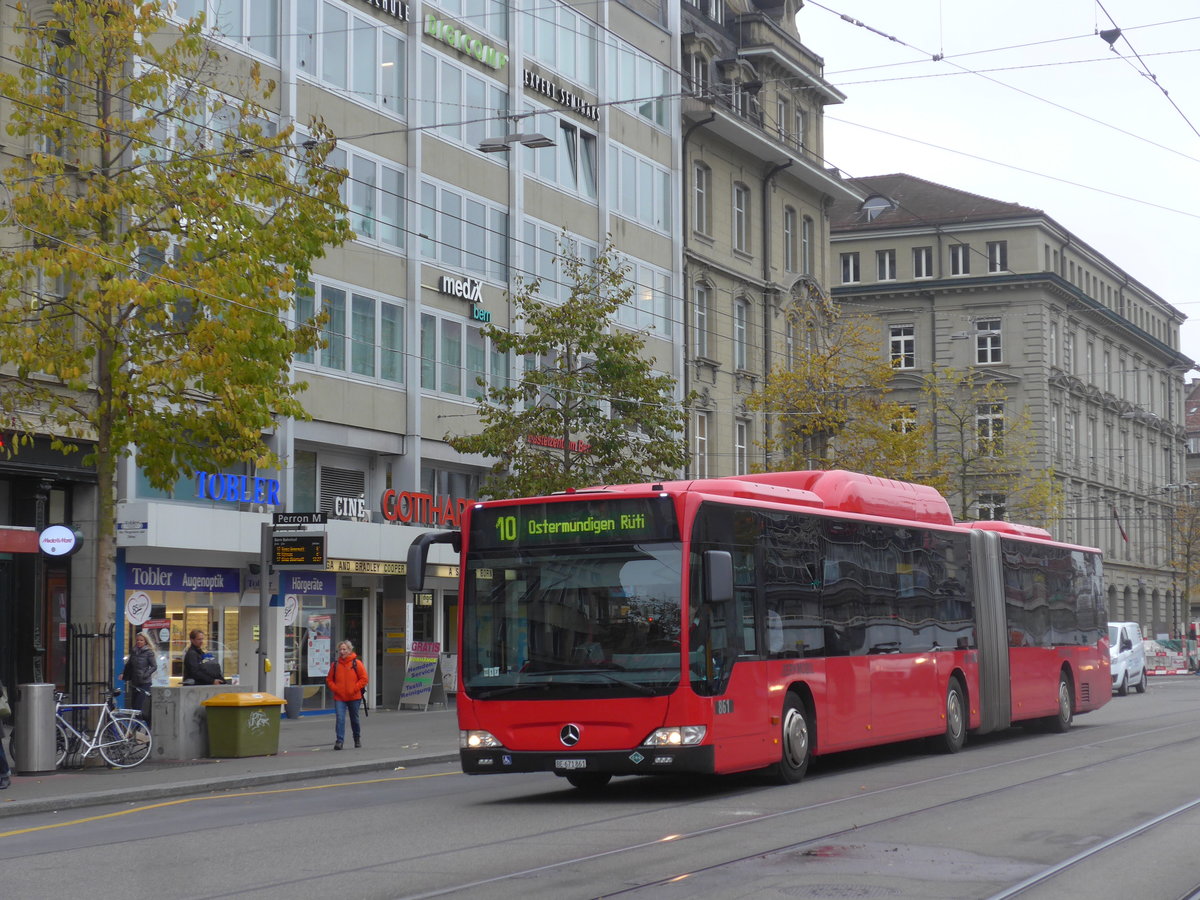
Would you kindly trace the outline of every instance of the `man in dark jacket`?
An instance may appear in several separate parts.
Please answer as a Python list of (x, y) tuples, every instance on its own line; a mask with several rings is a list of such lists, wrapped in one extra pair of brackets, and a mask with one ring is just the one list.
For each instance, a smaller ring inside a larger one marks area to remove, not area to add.
[(126, 684), (127, 694), (125, 704), (128, 708), (139, 710), (144, 719), (149, 720), (149, 706), (150, 692), (153, 676), (158, 667), (156, 657), (145, 634), (139, 631), (134, 640), (134, 646), (127, 659), (121, 678)]
[(206, 653), (203, 648), (206, 634), (202, 629), (193, 629), (189, 634), (191, 644), (185, 653), (183, 661), (183, 683), (199, 685), (225, 684), (219, 665), (211, 654)]

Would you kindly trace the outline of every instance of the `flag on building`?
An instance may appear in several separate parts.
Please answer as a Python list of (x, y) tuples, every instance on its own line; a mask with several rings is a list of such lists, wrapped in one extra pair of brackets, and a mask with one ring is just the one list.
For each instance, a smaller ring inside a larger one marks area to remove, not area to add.
[(1129, 541), (1127, 533), (1122, 524), (1116, 507), (1114, 505), (1112, 508), (1113, 515), (1122, 538), (1128, 545)]

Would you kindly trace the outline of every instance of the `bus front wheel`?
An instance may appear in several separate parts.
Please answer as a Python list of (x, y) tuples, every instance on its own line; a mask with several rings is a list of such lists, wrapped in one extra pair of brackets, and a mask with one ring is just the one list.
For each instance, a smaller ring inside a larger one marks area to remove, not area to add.
[(802, 780), (806, 772), (811, 756), (810, 728), (807, 710), (799, 697), (793, 693), (789, 693), (784, 704), (781, 725), (781, 758), (774, 768), (773, 774), (778, 782), (784, 784), (796, 783)]

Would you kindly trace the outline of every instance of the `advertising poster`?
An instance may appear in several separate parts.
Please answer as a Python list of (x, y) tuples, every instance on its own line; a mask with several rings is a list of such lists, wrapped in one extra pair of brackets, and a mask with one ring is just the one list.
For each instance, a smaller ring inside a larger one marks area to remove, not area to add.
[(307, 654), (308, 662), (308, 677), (326, 677), (331, 663), (331, 615), (324, 615), (309, 615), (308, 620)]

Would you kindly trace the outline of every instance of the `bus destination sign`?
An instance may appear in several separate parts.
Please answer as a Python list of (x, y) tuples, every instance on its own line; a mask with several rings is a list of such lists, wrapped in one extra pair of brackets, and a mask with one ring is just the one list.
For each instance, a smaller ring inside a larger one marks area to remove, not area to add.
[(272, 538), (272, 564), (279, 566), (308, 566), (324, 568), (326, 536), (323, 532), (288, 534), (273, 533)]
[(472, 548), (481, 549), (536, 545), (572, 545), (653, 540), (668, 541), (679, 540), (673, 507), (668, 498), (611, 498), (526, 504), (477, 509), (472, 512), (470, 538)]

